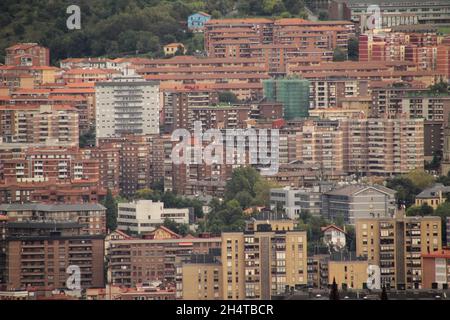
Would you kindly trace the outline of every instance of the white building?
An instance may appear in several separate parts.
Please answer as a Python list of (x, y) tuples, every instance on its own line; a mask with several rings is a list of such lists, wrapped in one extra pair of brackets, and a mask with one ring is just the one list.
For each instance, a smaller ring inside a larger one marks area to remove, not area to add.
[(185, 224), (189, 223), (189, 208), (164, 208), (164, 202), (154, 202), (151, 200), (139, 200), (131, 203), (118, 203), (118, 230), (126, 231), (130, 231), (134, 233), (151, 232), (159, 225), (163, 223), (165, 219), (169, 219), (179, 223)]
[(146, 81), (142, 78), (138, 76), (123, 76), (115, 78), (109, 82), (97, 82), (95, 86), (96, 112), (96, 137), (99, 138), (119, 136), (123, 134), (135, 134), (142, 135), (159, 133), (159, 83), (155, 81)]
[(323, 235), (323, 240), (326, 245), (332, 245), (336, 250), (344, 248), (346, 244), (346, 236), (345, 231), (338, 227), (334, 225), (328, 225), (330, 226), (323, 227), (322, 230), (324, 237)]
[(308, 213), (314, 216), (321, 216), (322, 197), (322, 193), (332, 190), (333, 184), (325, 182), (323, 182), (310, 188), (294, 188), (288, 187), (270, 189), (270, 205), (272, 210), (276, 210), (277, 205), (282, 207), (285, 213), (290, 219), (294, 219), (298, 218), (300, 213)]

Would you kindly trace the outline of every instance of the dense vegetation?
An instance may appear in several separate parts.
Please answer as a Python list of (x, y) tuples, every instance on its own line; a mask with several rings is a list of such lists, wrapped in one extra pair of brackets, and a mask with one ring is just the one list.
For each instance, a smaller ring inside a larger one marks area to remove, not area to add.
[[(225, 17), (266, 16), (278, 16), (282, 17), (305, 16), (302, 0), (137, 0), (1, 0), (0, 5), (0, 62), (4, 62), (4, 49), (15, 42), (37, 42), (50, 48), (53, 63), (68, 57), (103, 56), (114, 57), (131, 55), (162, 56), (162, 45), (173, 42), (183, 42), (187, 47), (188, 53), (202, 49), (203, 42), (201, 35), (189, 33), (186, 28), (187, 16), (198, 11), (204, 11), (212, 14), (214, 18)], [(67, 30), (66, 21), (69, 16), (66, 12), (67, 7), (73, 4), (79, 5), (81, 9), (81, 30)]]

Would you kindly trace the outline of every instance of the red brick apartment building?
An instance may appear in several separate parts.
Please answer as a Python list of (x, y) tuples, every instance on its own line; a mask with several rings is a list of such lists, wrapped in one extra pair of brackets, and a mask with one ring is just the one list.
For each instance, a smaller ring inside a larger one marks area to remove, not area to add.
[(5, 64), (8, 66), (50, 66), (50, 54), (49, 49), (38, 45), (37, 43), (20, 43), (7, 48), (6, 49), (6, 53)]
[(66, 282), (68, 275), (65, 270), (71, 265), (79, 266), (81, 273), (80, 285), (82, 289), (104, 286), (104, 271), (103, 267), (104, 257), (104, 235), (90, 235), (81, 233), (82, 225), (76, 222), (34, 221), (25, 221), (21, 222), (8, 222), (6, 228), (6, 260), (5, 277), (7, 290), (41, 290), (48, 291), (67, 287)]
[(349, 38), (354, 35), (354, 26), (351, 22), (343, 21), (328, 21), (314, 22), (296, 18), (275, 20), (263, 18), (250, 18), (246, 19), (231, 19), (209, 20), (205, 25), (205, 49), (209, 57), (220, 58), (257, 58), (264, 62), (271, 73), (285, 73), (286, 64), (292, 59), (305, 56), (304, 50), (324, 50), (326, 58), (332, 56), (333, 50), (337, 47), (342, 48), (346, 53)]
[(26, 148), (17, 147), (13, 144), (0, 150), (0, 156), (2, 164), (0, 168), (0, 202), (7, 203), (36, 201), (49, 203), (60, 202), (72, 203), (95, 202), (99, 200), (107, 193), (99, 184), (100, 178), (98, 160), (92, 158), (82, 149), (74, 148), (52, 147)]
[(150, 239), (136, 239), (112, 240), (107, 244), (109, 261), (110, 261), (109, 268), (111, 272), (113, 285), (119, 285), (129, 287), (133, 287), (140, 283), (156, 280), (174, 282), (176, 275), (176, 264), (184, 259), (188, 259), (191, 254), (202, 253), (208, 253), (211, 248), (220, 248), (221, 244), (221, 238), (197, 238), (190, 236), (184, 238), (163, 227), (154, 231)]

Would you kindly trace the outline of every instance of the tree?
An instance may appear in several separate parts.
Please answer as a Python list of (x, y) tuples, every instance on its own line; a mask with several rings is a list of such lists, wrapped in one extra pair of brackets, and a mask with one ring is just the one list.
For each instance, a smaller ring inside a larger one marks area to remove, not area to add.
[(380, 298), (382, 300), (389, 300), (388, 297), (386, 289), (386, 287), (383, 283), (382, 290)]
[(331, 288), (329, 298), (331, 300), (339, 300), (339, 293), (337, 284), (335, 278), (333, 278), (333, 282)]
[[(447, 234), (447, 217), (450, 217), (450, 202), (445, 202), (443, 203), (437, 207), (433, 214), (437, 216), (441, 217), (442, 239), (442, 242), (445, 243), (448, 235)], [(450, 245), (447, 242), (447, 246)]]
[(185, 224), (178, 223), (173, 220), (166, 218), (164, 221), (163, 226), (178, 234), (182, 236), (186, 236), (189, 232), (189, 225)]
[(143, 188), (145, 189), (140, 189), (136, 191), (134, 195), (134, 199), (139, 200), (147, 200), (160, 201), (161, 197), (161, 196), (158, 191), (155, 191), (149, 188)]
[(327, 11), (322, 10), (319, 12), (318, 19), (321, 21), (325, 21), (329, 19), (329, 15)]
[(241, 191), (236, 194), (235, 198), (239, 203), (241, 207), (241, 208), (245, 209), (250, 207), (253, 201), (253, 197), (250, 195), (248, 191), (244, 190), (245, 191)]
[(347, 56), (343, 49), (339, 47), (336, 47), (333, 53), (333, 61), (337, 62), (340, 61), (345, 61), (347, 58)]
[(356, 37), (350, 37), (348, 43), (348, 59), (354, 61), (358, 61), (359, 59), (359, 39)]
[(390, 179), (388, 179), (386, 185), (389, 188), (397, 191), (396, 198), (397, 196), (397, 202), (403, 204), (407, 207), (411, 206), (415, 201), (415, 196), (423, 190), (413, 184), (413, 183), (408, 177), (404, 176), (400, 176)]
[(432, 207), (425, 203), (420, 206), (417, 206), (417, 205), (409, 207), (406, 211), (406, 215), (409, 216), (427, 216), (432, 215), (434, 210), (433, 209)]
[(429, 187), (433, 184), (434, 180), (434, 177), (424, 171), (419, 169), (416, 169), (411, 171), (407, 174), (404, 176), (407, 178), (411, 181), (414, 186), (422, 190)]
[(85, 148), (90, 146), (94, 146), (95, 144), (96, 137), (94, 128), (90, 128), (88, 132), (84, 132), (86, 133), (80, 135), (79, 140), (79, 144), (80, 148)]
[(448, 83), (441, 80), (441, 81), (435, 84), (430, 86), (429, 88), (430, 92), (435, 93), (449, 93), (450, 88)]
[(238, 102), (239, 101), (235, 93), (234, 93), (230, 91), (221, 91), (223, 92), (219, 92), (218, 96), (219, 100), (219, 102), (224, 103), (234, 104)]
[(105, 206), (106, 210), (106, 226), (108, 231), (111, 232), (117, 229), (117, 204), (114, 198), (110, 189), (109, 190), (108, 188), (106, 197), (105, 197), (103, 205)]

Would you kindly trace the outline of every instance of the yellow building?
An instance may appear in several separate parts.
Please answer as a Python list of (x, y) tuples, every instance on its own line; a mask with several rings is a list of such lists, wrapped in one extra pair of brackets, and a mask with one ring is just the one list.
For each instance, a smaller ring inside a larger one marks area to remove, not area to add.
[(450, 187), (445, 186), (442, 184), (436, 184), (432, 187), (424, 190), (416, 196), (415, 204), (419, 206), (426, 204), (436, 209), (442, 203), (446, 202), (446, 194), (450, 193)]
[(220, 263), (209, 261), (194, 263), (192, 261), (189, 263), (184, 263), (182, 266), (182, 294), (180, 298), (187, 300), (222, 300), (222, 267)]
[(271, 299), (272, 295), (284, 293), (287, 286), (291, 287), (307, 283), (307, 246), (306, 231), (270, 231), (270, 227), (266, 227), (268, 231), (223, 233), (221, 254), (222, 268), (223, 299)]
[(441, 230), (441, 221), (440, 217), (433, 216), (417, 217), (405, 217), (400, 210), (398, 217), (392, 218), (377, 218), (357, 219), (355, 224), (356, 240), (356, 255), (367, 257), (369, 264), (374, 264), (380, 266), (381, 276), (381, 283), (388, 285), (392, 288), (422, 288), (421, 254), (439, 251), (442, 249)]
[(367, 271), (368, 265), (368, 261), (328, 261), (328, 282), (329, 284), (333, 283), (333, 279), (335, 279), (338, 286), (341, 289), (346, 286), (349, 289), (363, 289), (366, 282), (367, 284), (368, 275)]
[(185, 46), (181, 43), (171, 43), (169, 44), (168, 44), (163, 47), (165, 56), (166, 55), (173, 55), (179, 51), (180, 50), (184, 51), (181, 53), (183, 54), (187, 53), (186, 52)]

